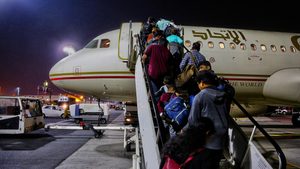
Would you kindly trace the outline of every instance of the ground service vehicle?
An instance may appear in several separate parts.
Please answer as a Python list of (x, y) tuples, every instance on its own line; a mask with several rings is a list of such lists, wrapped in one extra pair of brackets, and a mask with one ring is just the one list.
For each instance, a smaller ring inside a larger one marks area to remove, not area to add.
[(74, 118), (75, 122), (78, 123), (81, 121), (98, 121), (103, 124), (107, 123), (109, 116), (109, 108), (107, 104), (101, 104), (100, 103), (101, 109), (97, 103), (88, 104), (82, 103), (80, 104), (74, 104), (70, 105), (70, 113), (72, 118)]
[(138, 115), (137, 110), (136, 103), (134, 103), (126, 102), (125, 104), (124, 119), (124, 125), (131, 125), (135, 126), (138, 125)]
[(0, 134), (18, 134), (27, 133), (44, 127), (45, 124), (40, 100), (35, 98), (28, 97), (10, 96), (0, 96)]

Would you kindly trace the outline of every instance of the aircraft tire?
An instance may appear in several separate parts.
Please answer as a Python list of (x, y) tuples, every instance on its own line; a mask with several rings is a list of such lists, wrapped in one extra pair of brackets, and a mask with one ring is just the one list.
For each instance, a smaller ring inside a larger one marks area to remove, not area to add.
[(79, 124), (82, 120), (83, 119), (76, 118), (75, 121), (76, 124)]
[(127, 152), (131, 151), (131, 144), (127, 144), (126, 146), (126, 150)]
[(292, 117), (292, 123), (294, 127), (300, 127), (300, 114), (293, 114)]
[(101, 124), (106, 124), (107, 122), (107, 120), (105, 118), (101, 118), (100, 121)]

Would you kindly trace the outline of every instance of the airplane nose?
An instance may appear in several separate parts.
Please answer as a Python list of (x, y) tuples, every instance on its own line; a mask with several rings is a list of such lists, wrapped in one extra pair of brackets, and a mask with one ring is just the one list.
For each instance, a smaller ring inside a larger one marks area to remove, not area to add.
[(63, 72), (63, 67), (61, 61), (57, 63), (50, 69), (49, 74), (50, 79), (51, 77), (59, 72)]
[(54, 65), (50, 70), (49, 72), (49, 76), (51, 77), (59, 73), (63, 73), (64, 71), (64, 62), (60, 61)]
[(74, 76), (74, 66), (76, 69), (76, 66), (82, 61), (79, 59), (83, 58), (85, 58), (81, 56), (86, 56), (84, 52), (81, 51), (83, 50), (80, 50), (75, 53), (66, 57), (59, 61), (50, 69), (49, 74), (49, 78), (52, 83), (59, 88), (66, 90), (73, 91), (74, 89), (74, 81), (70, 80), (71, 77)]
[(52, 83), (58, 87), (60, 87), (61, 88), (63, 84), (61, 80), (59, 80), (59, 77), (65, 73), (66, 71), (65, 69), (67, 65), (66, 66), (67, 58), (65, 58), (61, 60), (52, 67), (49, 72), (49, 78)]

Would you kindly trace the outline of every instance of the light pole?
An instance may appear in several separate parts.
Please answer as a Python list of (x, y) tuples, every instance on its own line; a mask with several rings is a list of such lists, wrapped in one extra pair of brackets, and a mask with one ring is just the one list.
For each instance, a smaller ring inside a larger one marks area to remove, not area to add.
[(75, 53), (75, 49), (71, 46), (66, 46), (63, 48), (63, 52), (64, 52), (68, 54), (68, 56), (74, 54)]
[(47, 80), (45, 80), (43, 84), (43, 91), (45, 94), (49, 92), (49, 101), (51, 105), (51, 99), (52, 91), (50, 87), (49, 88), (49, 84)]
[(21, 89), (22, 88), (18, 87), (16, 89), (16, 95), (19, 96), (20, 95), (20, 91)]
[(46, 79), (43, 84), (43, 89), (44, 93), (46, 93), (48, 88), (48, 83)]

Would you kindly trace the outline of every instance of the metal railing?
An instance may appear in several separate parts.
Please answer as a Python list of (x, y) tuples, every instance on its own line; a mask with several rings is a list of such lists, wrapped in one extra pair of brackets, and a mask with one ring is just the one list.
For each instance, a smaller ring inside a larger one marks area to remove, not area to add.
[[(251, 135), (249, 139), (249, 142), (251, 142), (255, 131), (257, 129), (261, 132), (268, 141), (272, 144), (275, 149), (277, 153), (278, 159), (278, 168), (281, 169), (286, 169), (286, 164), (287, 166), (286, 159), (286, 158), (282, 150), (275, 140), (265, 131), (262, 127), (244, 108), (234, 97), (233, 99), (233, 103), (237, 105), (238, 107), (247, 117), (254, 125), (254, 127)], [(248, 148), (249, 150), (249, 147)], [(243, 160), (244, 162), (244, 159)]]
[[(246, 156), (249, 152), (249, 148), (252, 143), (253, 134), (256, 129), (259, 129), (269, 142), (272, 144), (276, 151), (278, 156), (278, 162), (279, 160), (278, 167), (280, 169), (286, 169), (286, 160), (285, 156), (280, 147), (276, 142), (257, 122), (241, 105), (237, 100), (233, 98), (233, 103), (235, 103), (238, 107), (250, 120), (255, 126), (251, 136), (248, 140), (244, 132), (234, 120), (231, 116), (229, 119), (230, 123), (229, 128), (229, 136), (231, 133), (231, 138), (228, 138), (233, 142), (231, 146), (235, 146), (236, 150), (231, 150), (231, 153), (227, 154), (230, 155), (228, 159), (231, 164), (232, 168), (251, 168), (251, 166), (246, 166), (245, 161)], [(151, 82), (147, 72), (147, 66), (141, 63), (145, 80), (149, 102), (151, 109), (151, 113), (154, 126), (153, 126), (156, 133), (156, 141), (160, 154), (164, 144), (167, 140), (169, 133), (166, 132), (163, 122), (157, 110), (157, 104), (151, 84)], [(143, 48), (141, 46), (141, 42), (139, 36), (137, 36), (138, 40), (139, 48), (138, 55), (139, 55), (138, 59), (142, 57), (143, 52)], [(188, 52), (189, 50), (185, 46), (184, 47)], [(260, 158), (264, 158), (260, 153)], [(137, 60), (137, 62), (143, 62), (140, 60)], [(239, 151), (237, 152), (232, 152), (233, 151)], [(236, 156), (233, 158), (234, 154)], [(264, 160), (266, 159), (261, 159)]]

